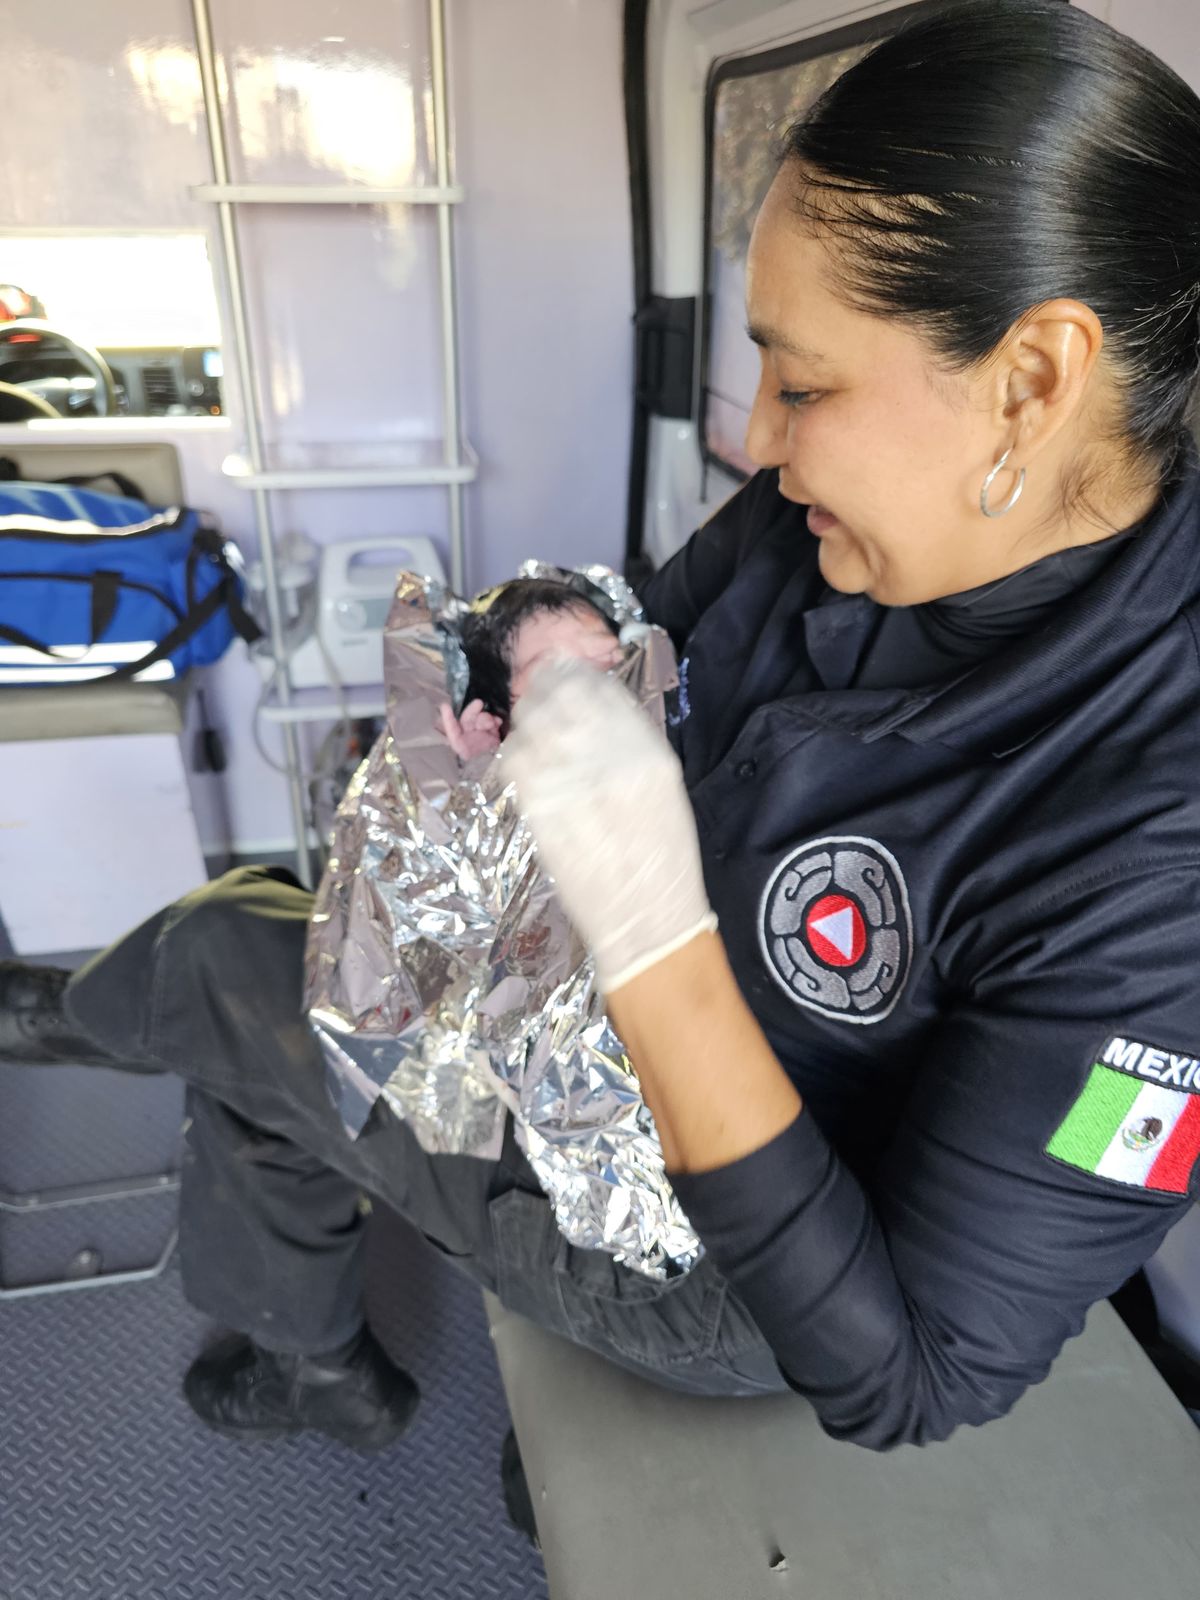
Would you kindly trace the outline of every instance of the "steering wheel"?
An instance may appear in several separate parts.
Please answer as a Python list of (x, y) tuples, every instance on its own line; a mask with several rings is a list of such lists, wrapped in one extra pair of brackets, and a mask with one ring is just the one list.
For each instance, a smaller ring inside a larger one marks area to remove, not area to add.
[(61, 414), (39, 395), (15, 385), (0, 382), (0, 422), (24, 422), (34, 418), (61, 420)]
[[(28, 392), (31, 400), (48, 402), (55, 416), (71, 416), (85, 405), (90, 405), (99, 417), (114, 414), (117, 408), (116, 390), (111, 370), (99, 352), (74, 340), (64, 333), (39, 320), (18, 319), (0, 324), (0, 381), (6, 364), (31, 357), (45, 341), (59, 346), (83, 369), (84, 379), (55, 376), (27, 378), (11, 386)], [(35, 402), (31, 408), (37, 416), (43, 413)]]

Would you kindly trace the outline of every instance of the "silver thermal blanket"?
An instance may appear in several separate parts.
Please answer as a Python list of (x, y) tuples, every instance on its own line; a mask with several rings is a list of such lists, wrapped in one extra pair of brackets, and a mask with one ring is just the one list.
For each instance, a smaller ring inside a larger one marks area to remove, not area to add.
[[(306, 958), (306, 1007), (328, 1067), (331, 1090), (350, 1135), (359, 1135), (380, 1096), (428, 1151), (499, 1157), (507, 1119), (553, 1207), (560, 1231), (576, 1246), (607, 1251), (634, 1270), (661, 1279), (689, 1270), (703, 1252), (666, 1179), (660, 1144), (633, 1068), (595, 990), (592, 964), (556, 900), (506, 777), (503, 749), (462, 762), (437, 725), (442, 704), (461, 710), (468, 674), (458, 627), (468, 605), (433, 580), (402, 574), (384, 635), (387, 725), (354, 777), (337, 811), (331, 856), (316, 898)], [(676, 683), (674, 654), (665, 633), (644, 623), (632, 590), (606, 568), (572, 572), (527, 562), (520, 575), (563, 580), (601, 608), (621, 629), (622, 661), (616, 671), (650, 715), (663, 719), (663, 694)]]

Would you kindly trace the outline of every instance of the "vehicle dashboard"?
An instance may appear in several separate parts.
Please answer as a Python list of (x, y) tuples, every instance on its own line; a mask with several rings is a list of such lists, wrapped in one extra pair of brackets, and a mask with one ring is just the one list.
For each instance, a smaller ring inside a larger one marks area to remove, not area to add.
[[(104, 348), (98, 349), (112, 371), (117, 399), (117, 416), (219, 416), (223, 414), (222, 380), (223, 369), (220, 349), (211, 346)], [(44, 392), (46, 398), (66, 415), (93, 415), (91, 382), (80, 378), (80, 366), (67, 350), (48, 342), (35, 353), (10, 352), (2, 373), (5, 382)], [(64, 394), (63, 380), (71, 384)]]

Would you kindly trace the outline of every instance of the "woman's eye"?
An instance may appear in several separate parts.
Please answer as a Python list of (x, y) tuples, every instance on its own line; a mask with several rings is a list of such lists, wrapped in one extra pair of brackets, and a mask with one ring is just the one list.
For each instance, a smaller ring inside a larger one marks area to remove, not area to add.
[(802, 391), (785, 390), (780, 391), (777, 397), (780, 403), (788, 407), (797, 409), (811, 404), (820, 398), (820, 392), (808, 390)]

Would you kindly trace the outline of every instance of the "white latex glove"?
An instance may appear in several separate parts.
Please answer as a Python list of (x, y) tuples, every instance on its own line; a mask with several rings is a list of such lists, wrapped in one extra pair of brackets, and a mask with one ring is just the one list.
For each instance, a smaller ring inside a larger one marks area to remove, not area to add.
[(693, 814), (676, 754), (623, 686), (581, 663), (558, 659), (541, 667), (514, 710), (514, 727), (503, 747), (502, 766), (516, 783), (519, 806), (535, 837), (542, 862), (554, 878), (566, 912), (594, 956), (600, 989), (609, 994), (717, 923), (706, 896)]

